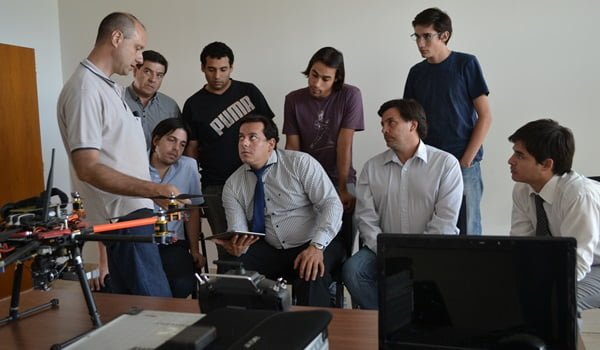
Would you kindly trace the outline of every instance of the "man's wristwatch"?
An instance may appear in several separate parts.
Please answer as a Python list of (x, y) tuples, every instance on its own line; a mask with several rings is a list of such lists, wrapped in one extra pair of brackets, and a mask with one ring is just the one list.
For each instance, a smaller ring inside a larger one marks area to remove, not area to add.
[(319, 250), (323, 251), (325, 248), (325, 246), (319, 243), (313, 242), (311, 242), (310, 245), (318, 249)]

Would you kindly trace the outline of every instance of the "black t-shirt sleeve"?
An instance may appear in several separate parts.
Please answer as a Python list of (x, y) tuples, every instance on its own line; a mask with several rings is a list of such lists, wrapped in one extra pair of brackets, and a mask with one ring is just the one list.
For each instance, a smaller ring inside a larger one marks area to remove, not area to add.
[(252, 99), (256, 106), (256, 113), (272, 119), (275, 116), (264, 96), (260, 90), (252, 83), (252, 89), (253, 93)]
[(191, 96), (185, 103), (183, 109), (182, 115), (182, 119), (186, 122), (190, 130), (189, 141), (197, 141), (198, 139), (197, 131), (199, 128), (195, 121), (193, 117), (194, 113), (191, 101)]

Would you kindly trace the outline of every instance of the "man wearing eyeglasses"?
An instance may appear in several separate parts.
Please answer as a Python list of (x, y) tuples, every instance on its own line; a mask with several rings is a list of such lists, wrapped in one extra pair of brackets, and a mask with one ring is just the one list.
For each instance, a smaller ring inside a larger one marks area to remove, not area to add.
[(483, 153), (482, 145), (491, 125), (492, 118), (488, 98), (489, 91), (480, 66), (476, 57), (469, 54), (452, 51), (448, 48), (447, 44), (452, 34), (452, 25), (450, 17), (438, 8), (429, 8), (418, 14), (412, 23), (415, 32), (411, 36), (416, 42), (421, 56), (425, 59), (411, 68), (405, 84), (404, 99), (416, 99), (424, 108), (428, 119), (429, 132), (425, 143), (453, 154), (459, 161), (462, 171), (467, 212), (467, 234), (478, 235), (482, 234), (480, 207), (483, 185), (479, 163), (482, 159)]
[(158, 91), (167, 72), (168, 67), (168, 63), (164, 56), (157, 52), (152, 50), (147, 50), (143, 52), (143, 63), (136, 66), (133, 71), (134, 82), (126, 89), (125, 100), (136, 116), (140, 117), (146, 140), (147, 149), (150, 149), (151, 143), (151, 134), (153, 130), (160, 121), (169, 118), (180, 117), (181, 113), (180, 109), (176, 102), (170, 97)]

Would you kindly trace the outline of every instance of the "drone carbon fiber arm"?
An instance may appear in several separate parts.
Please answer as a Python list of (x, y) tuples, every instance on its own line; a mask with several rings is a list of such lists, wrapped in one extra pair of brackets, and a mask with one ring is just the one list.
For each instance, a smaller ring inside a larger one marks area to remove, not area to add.
[(23, 246), (18, 248), (9, 255), (4, 259), (0, 261), (0, 270), (7, 266), (19, 260), (23, 260), (28, 259), (31, 252), (35, 250), (41, 245), (41, 241), (32, 241)]

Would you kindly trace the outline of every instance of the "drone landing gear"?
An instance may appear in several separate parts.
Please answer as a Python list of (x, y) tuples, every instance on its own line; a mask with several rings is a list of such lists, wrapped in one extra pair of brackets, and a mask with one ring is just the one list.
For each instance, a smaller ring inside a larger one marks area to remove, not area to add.
[[(84, 296), (94, 328), (98, 328), (102, 326), (96, 307), (95, 302), (87, 281), (80, 252), (80, 247), (76, 245), (70, 250), (71, 259), (74, 263), (75, 270), (77, 274)], [(52, 345), (51, 349), (54, 350), (62, 349), (72, 344), (89, 333), (85, 332), (62, 343)]]
[(103, 325), (99, 317), (99, 314), (96, 307), (95, 302), (86, 278), (79, 246), (75, 245), (73, 249), (71, 249), (71, 258), (75, 264), (75, 268), (84, 296), (88, 310), (90, 316), (95, 329)]
[[(18, 262), (13, 280), (10, 309), (8, 316), (0, 320), (0, 326), (51, 308), (57, 308), (59, 305), (59, 300), (55, 298), (46, 303), (33, 307), (22, 312), (19, 312), (19, 308), (21, 285), (23, 274), (23, 264)], [(99, 328), (102, 324), (100, 320), (92, 294), (86, 279), (79, 247), (76, 245), (70, 249), (71, 258), (75, 265), (74, 265), (86, 302), (87, 306), (94, 328)]]
[(22, 312), (19, 312), (20, 292), (20, 288), (22, 280), (23, 272), (23, 263), (18, 263), (13, 277), (13, 282), (10, 307), (9, 314), (7, 317), (0, 319), (0, 326), (1, 326), (44, 310), (58, 307), (59, 303), (59, 300), (55, 298), (46, 303), (33, 307)]

